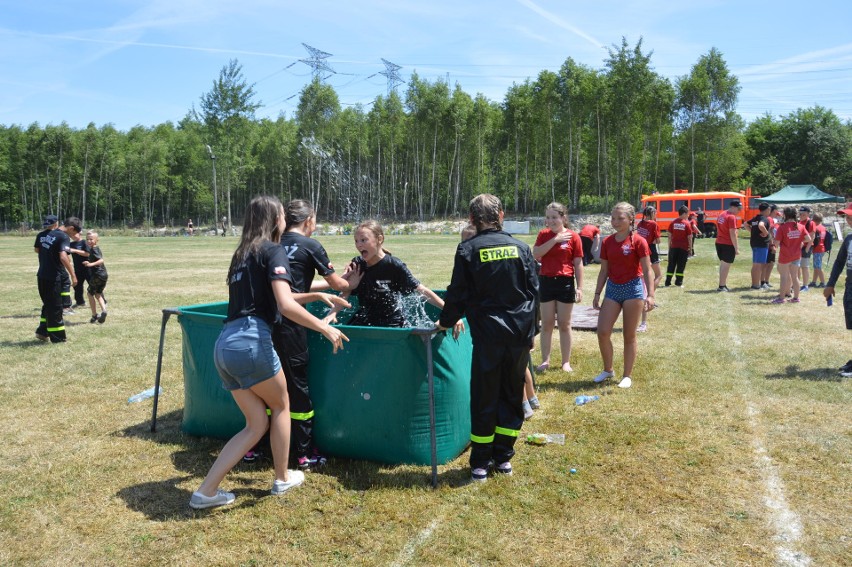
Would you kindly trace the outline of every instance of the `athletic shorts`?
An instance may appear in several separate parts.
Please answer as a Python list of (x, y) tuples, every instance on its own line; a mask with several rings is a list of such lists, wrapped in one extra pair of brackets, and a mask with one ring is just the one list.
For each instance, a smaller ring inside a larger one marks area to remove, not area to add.
[(805, 267), (807, 268), (811, 266), (811, 257), (810, 255), (806, 256), (803, 254), (801, 258), (801, 263), (799, 264), (801, 267)]
[(736, 255), (736, 248), (732, 245), (722, 244), (716, 243), (715, 245), (717, 253), (717, 256), (720, 261), (725, 262), (730, 264), (734, 263)]
[(768, 256), (768, 248), (752, 248), (752, 262), (755, 264), (766, 264)]
[(88, 294), (93, 295), (100, 295), (103, 291), (107, 282), (108, 277), (102, 277), (92, 274), (91, 277), (88, 288)]
[(608, 279), (606, 284), (605, 297), (621, 304), (628, 300), (635, 299), (645, 299), (645, 289), (642, 277), (637, 277), (624, 284), (617, 284)]
[(539, 290), (540, 300), (542, 303), (552, 301), (556, 301), (562, 303), (575, 303), (576, 297), (575, 279), (574, 276), (559, 276), (553, 277), (539, 276)]
[(650, 258), (651, 264), (659, 264), (661, 260), (660, 259), (657, 246), (656, 244), (652, 244), (649, 246), (650, 252)]
[(823, 262), (824, 252), (814, 252), (812, 258), (813, 268), (818, 269), (822, 269)]
[(845, 317), (846, 329), (848, 330), (852, 330), (852, 284), (849, 283), (849, 277), (847, 274), (847, 282), (845, 289), (843, 300), (844, 313)]
[(269, 325), (262, 319), (252, 316), (247, 316), (226, 323), (215, 344), (214, 353), (214, 362), (225, 390), (247, 389), (276, 375), (281, 369), (280, 359), (274, 349)]
[(776, 254), (774, 250), (769, 250), (767, 255), (767, 259), (766, 263), (775, 263), (776, 261)]

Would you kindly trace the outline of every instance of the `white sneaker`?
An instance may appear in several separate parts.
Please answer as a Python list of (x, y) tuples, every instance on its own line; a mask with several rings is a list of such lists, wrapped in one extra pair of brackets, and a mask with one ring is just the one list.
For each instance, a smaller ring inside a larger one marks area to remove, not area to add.
[(304, 472), (300, 470), (288, 470), (288, 481), (284, 481), (276, 479), (273, 483), (271, 493), (273, 495), (281, 495), (293, 488), (300, 485), (304, 482), (305, 478)]
[(611, 371), (603, 371), (593, 379), (593, 383), (601, 383), (614, 377), (614, 373)]
[(235, 494), (227, 492), (219, 489), (215, 495), (210, 497), (206, 496), (199, 492), (194, 492), (189, 503), (190, 507), (194, 509), (204, 509), (228, 505), (232, 504), (235, 500)]
[(534, 412), (529, 403), (530, 402), (525, 401), (523, 404), (524, 419), (527, 420), (531, 419), (534, 415)]
[(638, 332), (646, 332), (647, 330), (647, 325), (646, 323), (642, 323), (638, 326), (637, 331)]
[(632, 384), (632, 379), (628, 376), (626, 376), (619, 382), (618, 387), (621, 388), (630, 388)]

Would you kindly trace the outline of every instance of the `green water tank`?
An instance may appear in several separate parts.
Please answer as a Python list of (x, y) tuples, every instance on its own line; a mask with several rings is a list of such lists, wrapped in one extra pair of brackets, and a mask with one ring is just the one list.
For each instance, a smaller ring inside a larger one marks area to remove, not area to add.
[[(309, 332), (310, 363), (308, 371), (311, 396), (314, 406), (314, 440), (320, 450), (328, 455), (390, 463), (430, 464), (431, 460), (431, 439), (427, 352), (423, 339), (409, 328), (360, 327), (340, 325), (340, 329), (350, 339), (338, 354), (332, 354), (331, 344), (316, 332)], [(230, 394), (223, 389), (213, 363), (213, 349), (227, 311), (227, 303), (178, 307), (183, 336), (183, 357), (185, 392), (183, 428), (189, 434), (228, 438), (244, 427), (244, 419)], [(469, 387), (472, 346), (469, 333), (463, 333), (457, 341), (444, 332), (430, 338), (434, 382), (437, 463), (443, 464), (457, 457), (467, 447), (470, 432)], [(426, 304), (427, 315), (433, 320), (437, 318), (437, 310)], [(319, 303), (308, 307), (318, 315), (324, 309)], [(346, 321), (354, 308), (340, 314), (339, 321)]]

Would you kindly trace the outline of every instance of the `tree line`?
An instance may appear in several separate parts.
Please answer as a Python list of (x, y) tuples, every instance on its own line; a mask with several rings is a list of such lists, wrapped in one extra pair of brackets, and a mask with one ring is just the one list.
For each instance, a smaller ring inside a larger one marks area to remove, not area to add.
[(539, 214), (552, 199), (562, 201), (576, 211), (605, 211), (616, 201), (638, 202), (642, 194), (688, 188), (695, 191), (752, 187), (759, 194), (768, 194), (788, 183), (812, 183), (833, 194), (843, 194), (852, 181), (852, 126), (821, 106), (799, 110), (782, 117), (764, 116), (748, 124), (736, 113), (739, 83), (716, 48), (699, 57), (688, 74), (672, 82), (653, 71), (652, 53), (644, 51), (641, 39), (632, 47), (626, 40), (610, 48), (601, 69), (593, 69), (568, 58), (557, 72), (544, 70), (536, 78), (512, 85), (499, 103), (441, 80), (429, 81), (413, 73), (405, 91), (377, 97), (370, 107), (342, 105), (334, 88), (316, 78), (302, 89), (295, 116), (258, 120), (254, 114), (261, 105), (237, 60), (228, 61), (209, 90), (180, 122), (120, 131), (110, 125), (74, 129), (66, 125), (0, 126), (0, 225), (7, 230), (38, 223), (43, 214), (78, 215), (90, 226), (181, 226), (191, 217), (197, 225), (212, 224), (221, 217), (239, 219), (252, 195), (269, 192), (284, 199), (307, 198), (315, 204), (322, 220), (351, 221), (368, 217), (423, 220), (466, 215), (466, 202), (475, 194), (489, 191), (500, 196), (510, 214)]

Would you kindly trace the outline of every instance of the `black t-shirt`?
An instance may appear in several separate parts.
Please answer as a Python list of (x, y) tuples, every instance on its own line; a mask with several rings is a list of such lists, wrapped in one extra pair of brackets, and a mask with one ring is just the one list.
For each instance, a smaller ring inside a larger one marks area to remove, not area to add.
[[(751, 248), (768, 248), (770, 243), (771, 235), (768, 218), (762, 215), (757, 215), (747, 222), (750, 228), (750, 244)], [(767, 236), (763, 236), (760, 231), (759, 225), (762, 222), (767, 232)]]
[[(101, 279), (106, 279), (108, 275), (106, 270), (105, 263), (102, 263), (97, 266), (89, 267), (90, 274), (94, 277), (97, 277)], [(88, 250), (90, 254), (88, 260), (90, 262), (95, 262), (103, 259), (103, 256), (99, 246), (95, 245)]]
[(292, 281), (292, 292), (297, 293), (305, 293), (310, 291), (310, 287), (316, 273), (324, 277), (334, 273), (334, 269), (323, 246), (317, 241), (304, 235), (294, 232), (286, 232), (281, 238), (281, 244), (287, 255), (290, 265)]
[(411, 273), (403, 262), (390, 254), (386, 254), (377, 264), (368, 267), (365, 261), (359, 256), (352, 260), (363, 273), (358, 286), (351, 294), (358, 297), (359, 308), (347, 324), (353, 325), (391, 327), (407, 327), (399, 296), (414, 292), (420, 283)]
[(60, 259), (60, 253), (64, 251), (67, 254), (70, 247), (70, 240), (68, 236), (65, 232), (58, 229), (48, 230), (41, 231), (37, 236), (34, 245), (39, 251), (39, 267), (37, 276), (39, 279), (54, 280), (60, 277), (61, 271), (65, 270)]
[(257, 316), (272, 326), (278, 316), (277, 304), (271, 286), (272, 280), (283, 280), (291, 283), (290, 267), (285, 250), (279, 245), (267, 240), (262, 244), (258, 253), (250, 255), (236, 270), (230, 277), (229, 286), (229, 304), (226, 322), (249, 316)]
[[(81, 280), (89, 269), (83, 265), (83, 262), (90, 261), (90, 258), (75, 253), (71, 253), (76, 275)], [(70, 240), (70, 248), (74, 250), (81, 250), (88, 253), (91, 251), (86, 241), (81, 239), (82, 240)]]

